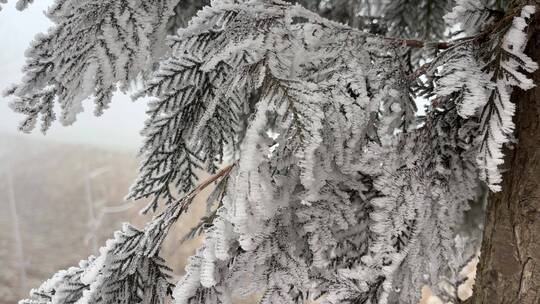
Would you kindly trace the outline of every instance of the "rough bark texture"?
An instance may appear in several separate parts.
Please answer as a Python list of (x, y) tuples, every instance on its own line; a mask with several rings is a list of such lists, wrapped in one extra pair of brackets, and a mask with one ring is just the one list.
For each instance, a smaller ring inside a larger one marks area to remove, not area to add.
[[(473, 297), (468, 303), (480, 304), (540, 304), (540, 298), (540, 70), (533, 75), (537, 87), (526, 92), (516, 90), (512, 97), (517, 107), (515, 119), (517, 144), (507, 151), (505, 163), (507, 170), (504, 175), (503, 190), (499, 193), (489, 195), (484, 237), (477, 274), (477, 280)], [(537, 14), (535, 24), (530, 27), (534, 29), (528, 47), (528, 53), (536, 62), (540, 62), (540, 19)]]

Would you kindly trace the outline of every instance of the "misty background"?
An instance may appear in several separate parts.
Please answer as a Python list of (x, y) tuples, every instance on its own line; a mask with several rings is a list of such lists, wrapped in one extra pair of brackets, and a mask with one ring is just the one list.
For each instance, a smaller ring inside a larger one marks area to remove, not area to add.
[[(143, 203), (126, 203), (123, 199), (136, 175), (138, 165), (136, 153), (142, 140), (140, 133), (144, 123), (146, 106), (144, 99), (133, 103), (128, 96), (117, 94), (110, 108), (100, 117), (93, 116), (93, 101), (85, 102), (85, 111), (72, 126), (63, 126), (56, 121), (45, 136), (37, 130), (29, 134), (20, 133), (17, 128), (23, 117), (13, 112), (8, 106), (10, 98), (0, 97), (0, 304), (12, 304), (27, 296), (31, 288), (37, 287), (58, 270), (78, 265), (78, 261), (96, 253), (100, 247), (124, 221), (131, 221), (141, 227), (147, 219), (137, 214)], [(46, 31), (52, 23), (43, 14), (53, 0), (39, 0), (20, 13), (14, 7), (16, 0), (3, 4), (0, 13), (0, 91), (19, 81), (22, 76), (21, 69), (25, 62), (25, 51), (37, 33)], [(184, 257), (191, 254), (194, 244), (183, 247), (173, 245), (167, 255), (178, 255), (176, 268), (182, 270)]]

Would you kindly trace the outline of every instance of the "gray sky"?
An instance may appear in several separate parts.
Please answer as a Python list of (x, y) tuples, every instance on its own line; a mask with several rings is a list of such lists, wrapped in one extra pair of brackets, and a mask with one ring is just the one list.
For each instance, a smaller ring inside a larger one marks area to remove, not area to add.
[[(132, 102), (130, 98), (117, 93), (110, 108), (100, 117), (93, 116), (93, 106), (92, 101), (85, 102), (85, 112), (80, 114), (74, 125), (65, 127), (56, 121), (45, 136), (37, 128), (32, 134), (26, 135), (16, 130), (22, 116), (12, 112), (8, 105), (9, 98), (0, 97), (0, 133), (65, 142), (90, 144), (107, 148), (136, 151), (140, 144), (142, 139), (139, 134), (144, 122), (146, 106), (144, 101)], [(53, 0), (42, 0), (36, 1), (26, 10), (19, 12), (14, 7), (15, 0), (9, 0), (0, 13), (0, 92), (8, 86), (19, 81), (22, 75), (20, 71), (25, 61), (24, 53), (27, 47), (37, 33), (46, 31), (51, 24), (43, 13)]]

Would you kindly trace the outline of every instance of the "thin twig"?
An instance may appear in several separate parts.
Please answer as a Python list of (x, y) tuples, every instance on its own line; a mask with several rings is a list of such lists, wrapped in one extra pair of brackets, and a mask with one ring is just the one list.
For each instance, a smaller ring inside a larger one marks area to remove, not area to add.
[(229, 173), (233, 168), (236, 164), (231, 164), (226, 166), (210, 177), (201, 183), (190, 192), (189, 196), (193, 196), (192, 197), (197, 195), (203, 190), (215, 181)]
[(432, 42), (427, 42), (420, 40), (413, 39), (393, 38), (387, 37), (383, 39), (391, 41), (399, 45), (416, 48), (422, 48), (430, 44), (434, 48), (443, 50), (448, 49), (455, 45), (464, 40), (468, 41), (470, 40), (481, 43), (481, 41), (494, 32), (498, 31), (505, 26), (515, 17), (516, 17), (521, 10), (516, 10), (518, 11), (508, 14), (498, 21), (494, 23), (484, 31), (475, 36), (462, 38), (451, 41)]
[[(466, 43), (476, 43), (481, 44), (491, 34), (500, 30), (510, 22), (519, 12), (514, 12), (505, 16), (497, 22), (484, 31), (474, 36), (462, 38), (447, 42), (436, 42), (431, 45), (437, 49), (444, 50)], [(392, 41), (400, 45), (416, 48), (422, 48), (429, 44), (423, 41), (411, 39), (391, 38), (384, 38), (387, 40)], [(425, 74), (433, 62), (433, 61), (423, 65), (412, 73), (407, 77), (410, 82)]]
[(431, 45), (436, 48), (439, 49), (446, 49), (450, 48), (453, 44), (453, 42), (436, 42), (432, 43), (414, 39), (389, 38), (385, 38), (383, 39), (391, 41), (399, 45), (406, 46), (416, 48), (422, 48), (426, 46), (427, 45)]
[(425, 74), (429, 68), (431, 66), (432, 62), (429, 62), (422, 65), (422, 66), (409, 75), (407, 77), (409, 81), (412, 81)]

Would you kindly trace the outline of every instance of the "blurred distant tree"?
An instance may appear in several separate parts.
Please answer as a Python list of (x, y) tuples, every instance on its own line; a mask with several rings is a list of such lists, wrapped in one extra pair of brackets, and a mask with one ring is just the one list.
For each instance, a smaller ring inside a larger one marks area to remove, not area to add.
[(26, 261), (25, 257), (21, 230), (19, 222), (20, 221), (19, 216), (17, 211), (17, 207), (12, 175), (10, 167), (7, 171), (7, 178), (8, 198), (10, 210), (10, 214), (13, 225), (13, 238), (15, 245), (16, 253), (17, 267), (19, 271), (18, 280), (19, 278), (19, 288), (21, 292), (25, 292), (28, 285), (27, 279), (26, 268)]
[[(515, 303), (536, 304), (540, 294), (539, 215), (540, 144), (535, 133), (540, 130), (538, 89), (532, 90), (538, 80), (536, 57), (528, 57), (539, 42), (535, 1), (427, 0), (372, 1), (367, 0), (303, 1), (299, 4), (277, 0), (215, 0), (211, 2), (152, 0), (57, 0), (47, 13), (56, 26), (38, 36), (30, 47), (23, 82), (7, 90), (13, 109), (27, 116), (20, 129), (30, 132), (41, 117), (44, 132), (56, 118), (55, 102), (62, 108), (58, 119), (65, 124), (73, 123), (84, 99), (94, 98), (98, 115), (107, 107), (116, 89), (128, 91), (133, 83), (141, 82), (145, 85), (133, 98), (148, 98), (149, 109), (139, 175), (127, 198), (151, 200), (144, 212), (158, 212), (142, 231), (126, 223), (100, 251), (99, 255), (59, 273), (36, 290), (25, 303), (163, 303), (170, 294), (176, 303), (233, 303), (237, 297), (261, 294), (260, 303), (301, 303), (318, 298), (325, 303), (418, 303), (421, 287), (427, 285), (445, 300), (456, 301), (461, 269), (475, 254), (479, 244), (474, 229), (462, 229), (470, 202), (478, 200), (480, 180), (495, 193), (490, 195), (477, 290), (471, 300), (475, 303)], [(213, 183), (216, 188), (208, 201), (208, 213), (189, 236), (204, 233), (204, 244), (189, 261), (184, 278), (174, 284), (159, 251), (168, 232), (201, 191)], [(427, 101), (426, 116), (417, 117), (414, 98)], [(509, 168), (502, 180), (503, 150), (511, 146)], [(197, 181), (201, 169), (213, 174), (208, 180)], [(518, 132), (514, 134), (516, 105)]]

